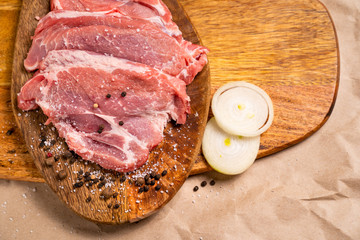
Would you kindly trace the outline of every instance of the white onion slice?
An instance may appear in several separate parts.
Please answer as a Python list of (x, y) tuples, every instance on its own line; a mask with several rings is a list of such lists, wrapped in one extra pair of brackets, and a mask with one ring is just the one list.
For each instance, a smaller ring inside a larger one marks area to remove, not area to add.
[(219, 126), (226, 132), (232, 134), (250, 137), (259, 135), (266, 131), (270, 126), (273, 120), (274, 114), (272, 101), (265, 91), (255, 85), (242, 81), (229, 83), (219, 88), (215, 93), (212, 100), (212, 111)]
[(243, 172), (251, 166), (255, 160), (259, 150), (260, 140), (260, 136), (250, 137), (243, 137), (229, 134), (223, 131), (217, 124), (213, 117), (207, 124), (206, 126), (202, 143), (202, 150), (205, 157), (210, 166), (217, 171), (224, 174), (231, 175), (239, 174)]

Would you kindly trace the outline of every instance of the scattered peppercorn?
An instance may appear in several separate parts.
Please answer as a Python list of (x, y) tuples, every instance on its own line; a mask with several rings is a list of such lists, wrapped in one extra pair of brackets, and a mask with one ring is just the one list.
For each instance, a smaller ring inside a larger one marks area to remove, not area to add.
[(95, 178), (93, 181), (94, 185), (95, 184), (99, 182), (99, 179)]
[(67, 172), (64, 170), (60, 170), (58, 173), (58, 178), (61, 180), (65, 179), (67, 175)]
[(98, 131), (97, 131), (99, 134), (103, 132), (104, 128), (104, 125), (100, 125)]
[(118, 192), (116, 192), (113, 194), (113, 198), (116, 198), (118, 196)]
[(84, 180), (85, 182), (89, 182), (91, 180), (90, 176), (85, 176)]
[(13, 128), (9, 129), (6, 133), (7, 136), (13, 135), (12, 134), (15, 130), (16, 129)]
[(138, 191), (139, 194), (143, 192), (144, 192), (144, 187), (140, 187)]
[(83, 182), (81, 180), (80, 182), (76, 182), (73, 186), (75, 188), (79, 188), (83, 186)]
[(107, 98), (111, 98), (111, 94), (107, 94), (106, 97)]
[(202, 181), (201, 183), (201, 187), (205, 187), (207, 184), (207, 182), (206, 181)]
[(163, 173), (162, 171), (161, 176), (165, 176), (167, 174), (167, 170), (163, 170)]
[(156, 192), (157, 191), (161, 189), (161, 185), (157, 185), (155, 188)]
[(112, 195), (112, 191), (111, 188), (107, 188), (103, 190), (101, 194), (104, 198), (105, 200), (109, 199)]
[(106, 178), (102, 175), (99, 179), (101, 180), (99, 181), (102, 181)]
[(199, 187), (197, 186), (196, 185), (193, 189), (194, 192), (198, 191)]
[(83, 178), (82, 174), (81, 176), (80, 174), (77, 179), (80, 180), (84, 179)]
[(155, 180), (151, 180), (150, 184), (151, 186), (155, 185)]
[(41, 141), (39, 145), (39, 148), (43, 148), (45, 145), (45, 141)]
[(124, 122), (123, 121), (119, 121), (119, 125), (122, 126), (124, 125)]
[(145, 182), (144, 178), (140, 177), (136, 180), (135, 185), (138, 186), (142, 186)]
[(151, 172), (150, 175), (151, 178), (154, 178), (156, 174), (155, 172)]
[(101, 183), (100, 182), (97, 186), (99, 189), (103, 187), (105, 185)]
[(151, 178), (150, 177), (148, 174), (146, 175), (145, 176), (144, 178), (146, 182), (147, 181)]
[(69, 163), (72, 164), (77, 160), (73, 157), (71, 159), (70, 157)]
[(54, 161), (56, 162), (61, 158), (59, 156), (54, 156)]
[(124, 91), (121, 93), (122, 98), (123, 97), (125, 97), (127, 93)]
[(109, 203), (107, 207), (110, 208), (112, 207), (112, 203)]
[(214, 186), (215, 184), (215, 180), (211, 180), (210, 183), (211, 186)]
[(155, 176), (155, 180), (159, 180), (161, 176), (159, 175), (161, 174), (156, 174)]
[(144, 192), (148, 192), (149, 190), (149, 186), (145, 185), (144, 188)]
[(119, 204), (115, 204), (114, 207), (114, 209), (117, 209), (121, 206)]
[(87, 204), (88, 203), (93, 199), (89, 196), (87, 199), (86, 199)]

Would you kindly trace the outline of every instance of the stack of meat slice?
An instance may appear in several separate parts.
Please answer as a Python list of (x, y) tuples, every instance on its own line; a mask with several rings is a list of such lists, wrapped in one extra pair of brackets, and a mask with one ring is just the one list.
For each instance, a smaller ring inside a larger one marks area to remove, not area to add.
[(187, 115), (190, 111), (189, 98), (186, 93), (186, 85), (191, 83), (207, 62), (208, 49), (184, 40), (167, 7), (161, 0), (55, 0), (51, 2), (52, 11), (40, 20), (33, 37), (33, 42), (24, 64), (28, 71), (37, 70), (32, 78), (22, 88), (18, 96), (18, 107), (24, 110), (32, 110), (40, 106), (48, 118), (46, 124), (53, 123), (70, 148), (84, 159), (97, 163), (105, 168), (123, 172), (131, 171), (143, 165), (148, 158), (149, 151), (162, 141), (164, 128), (169, 120), (173, 119), (179, 124), (185, 123)]

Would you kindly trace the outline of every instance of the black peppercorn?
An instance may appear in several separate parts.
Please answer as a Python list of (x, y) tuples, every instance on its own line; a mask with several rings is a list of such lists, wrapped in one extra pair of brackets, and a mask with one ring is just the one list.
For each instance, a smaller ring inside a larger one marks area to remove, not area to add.
[(146, 175), (145, 176), (144, 178), (146, 182), (147, 181), (151, 178), (150, 177), (148, 174)]
[(13, 135), (12, 134), (15, 130), (16, 129), (13, 128), (9, 129), (6, 133), (7, 136)]
[(142, 186), (145, 182), (144, 178), (140, 177), (136, 180), (135, 185), (138, 186)]
[(99, 133), (99, 134), (103, 132), (104, 128), (104, 125), (100, 125), (97, 132)]
[(161, 176), (165, 176), (167, 174), (167, 170), (163, 170), (163, 173), (162, 171)]
[(81, 180), (80, 182), (76, 182), (73, 186), (75, 188), (79, 188), (83, 186), (83, 182)]
[(205, 187), (207, 184), (207, 182), (206, 181), (202, 181), (201, 183), (201, 187)]

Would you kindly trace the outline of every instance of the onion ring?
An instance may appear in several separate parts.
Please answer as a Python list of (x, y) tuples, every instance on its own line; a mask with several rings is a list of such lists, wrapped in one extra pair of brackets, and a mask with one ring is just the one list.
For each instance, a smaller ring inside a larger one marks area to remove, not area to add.
[(230, 134), (239, 135), (249, 137), (260, 135), (268, 129), (272, 123), (274, 116), (273, 104), (270, 98), (266, 92), (260, 88), (252, 84), (242, 81), (234, 82), (226, 84), (218, 89), (215, 93), (212, 100), (212, 110), (217, 123), (224, 131)]
[(224, 174), (231, 175), (240, 174), (250, 167), (256, 159), (260, 143), (260, 135), (253, 137), (243, 137), (229, 134), (223, 131), (217, 124), (213, 117), (207, 124), (202, 142), (202, 151), (207, 161), (212, 168), (217, 171)]

